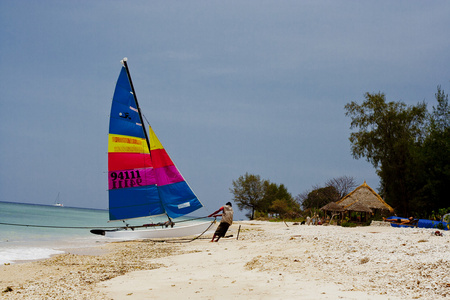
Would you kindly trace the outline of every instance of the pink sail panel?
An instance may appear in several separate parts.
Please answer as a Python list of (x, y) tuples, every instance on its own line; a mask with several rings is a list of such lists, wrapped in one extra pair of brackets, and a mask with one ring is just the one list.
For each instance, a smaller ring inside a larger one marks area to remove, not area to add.
[(172, 166), (168, 166), (159, 168), (155, 168), (154, 170), (156, 174), (156, 182), (158, 186), (162, 186), (184, 181), (184, 179), (178, 170), (173, 164)]
[(160, 144), (157, 149), (152, 149), (151, 153), (152, 162), (156, 175), (157, 186), (162, 186), (180, 182), (184, 181), (184, 179), (176, 167), (164, 148)]

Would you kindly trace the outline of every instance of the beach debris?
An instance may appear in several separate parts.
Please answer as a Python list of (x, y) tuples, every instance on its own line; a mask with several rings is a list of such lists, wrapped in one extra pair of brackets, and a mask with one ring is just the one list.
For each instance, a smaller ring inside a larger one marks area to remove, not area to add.
[(369, 258), (367, 257), (362, 258), (360, 260), (360, 264), (364, 264), (368, 262), (369, 262)]
[[(136, 270), (150, 270), (159, 268), (164, 266), (161, 264), (153, 263), (151, 259), (172, 255), (178, 252), (178, 247), (164, 244), (145, 241), (138, 242), (118, 242), (117, 246), (113, 243), (104, 246), (111, 251), (98, 256), (63, 254), (55, 256), (46, 260), (30, 263), (40, 270), (53, 270), (50, 275), (41, 280), (31, 280), (21, 284), (11, 283), (10, 289), (3, 291), (2, 298), (9, 299), (108, 299), (99, 295), (95, 289), (95, 285), (100, 282), (114, 278)], [(61, 270), (56, 272), (57, 267)]]
[(14, 290), (9, 286), (8, 285), (4, 291), (3, 289), (3, 293), (11, 292)]

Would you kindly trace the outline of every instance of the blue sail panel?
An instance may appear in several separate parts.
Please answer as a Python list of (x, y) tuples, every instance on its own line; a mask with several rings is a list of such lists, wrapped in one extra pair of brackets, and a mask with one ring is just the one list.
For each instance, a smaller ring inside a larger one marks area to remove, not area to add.
[(113, 98), (111, 109), (109, 133), (114, 134), (133, 136), (144, 138), (144, 130), (141, 123), (142, 123), (137, 109), (137, 105), (134, 96), (133, 97), (131, 86), (129, 82), (125, 68), (123, 67), (119, 76)]
[(113, 102), (118, 102), (124, 104), (122, 105), (131, 106), (134, 108), (137, 108), (136, 102), (133, 93), (132, 95), (132, 90), (125, 67), (122, 67), (119, 77), (117, 81), (116, 86), (113, 97)]
[(155, 184), (149, 186), (121, 189), (113, 189), (109, 190), (109, 206), (110, 220), (119, 220), (164, 214), (164, 209), (159, 199), (158, 190)]
[(186, 182), (180, 182), (162, 186), (158, 186), (159, 193), (165, 209), (167, 214), (172, 218), (176, 218), (190, 213), (196, 210), (201, 208), (203, 206)]
[(140, 122), (138, 113), (133, 111), (126, 107), (120, 104), (114, 103), (111, 109), (111, 113), (109, 131), (110, 134), (114, 134), (132, 136), (141, 138), (145, 138), (145, 136), (142, 125)]

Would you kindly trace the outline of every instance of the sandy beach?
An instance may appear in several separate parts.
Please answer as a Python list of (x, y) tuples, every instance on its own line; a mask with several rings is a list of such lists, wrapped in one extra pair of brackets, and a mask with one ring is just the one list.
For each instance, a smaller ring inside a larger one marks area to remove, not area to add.
[[(58, 255), (46, 260), (0, 266), (0, 285), (3, 299), (166, 299), (175, 297), (180, 299), (450, 299), (450, 232), (443, 232), (445, 236), (435, 236), (435, 230), (410, 228), (394, 228), (386, 226), (375, 226), (348, 228), (333, 226), (310, 226), (279, 222), (243, 221), (233, 223), (229, 233), (232, 237), (222, 239), (217, 243), (209, 243), (210, 234), (191, 242), (158, 242), (148, 241), (114, 242), (91, 249), (68, 250), (66, 254)], [(238, 240), (236, 239), (239, 226), (241, 227)]]

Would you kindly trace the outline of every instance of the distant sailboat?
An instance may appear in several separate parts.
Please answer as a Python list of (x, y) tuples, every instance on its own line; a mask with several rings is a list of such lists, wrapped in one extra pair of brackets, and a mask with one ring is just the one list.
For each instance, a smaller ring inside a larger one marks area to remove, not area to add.
[(203, 222), (198, 222), (192, 225), (181, 225), (181, 221), (174, 224), (173, 219), (186, 215), (199, 209), (203, 206), (189, 186), (165, 150), (151, 127), (147, 135), (127, 64), (127, 59), (125, 58), (121, 61), (123, 65), (116, 85), (111, 108), (109, 131), (108, 159), (109, 201), (109, 221), (123, 221), (130, 219), (154, 216), (166, 216), (168, 221), (155, 224), (146, 224), (139, 226), (125, 226), (112, 230), (94, 229), (90, 232), (112, 238), (129, 239), (180, 237), (200, 234), (208, 229), (211, 225), (211, 221)]
[(58, 194), (53, 205), (58, 207), (62, 207), (64, 206), (59, 200), (60, 194), (58, 191)]

